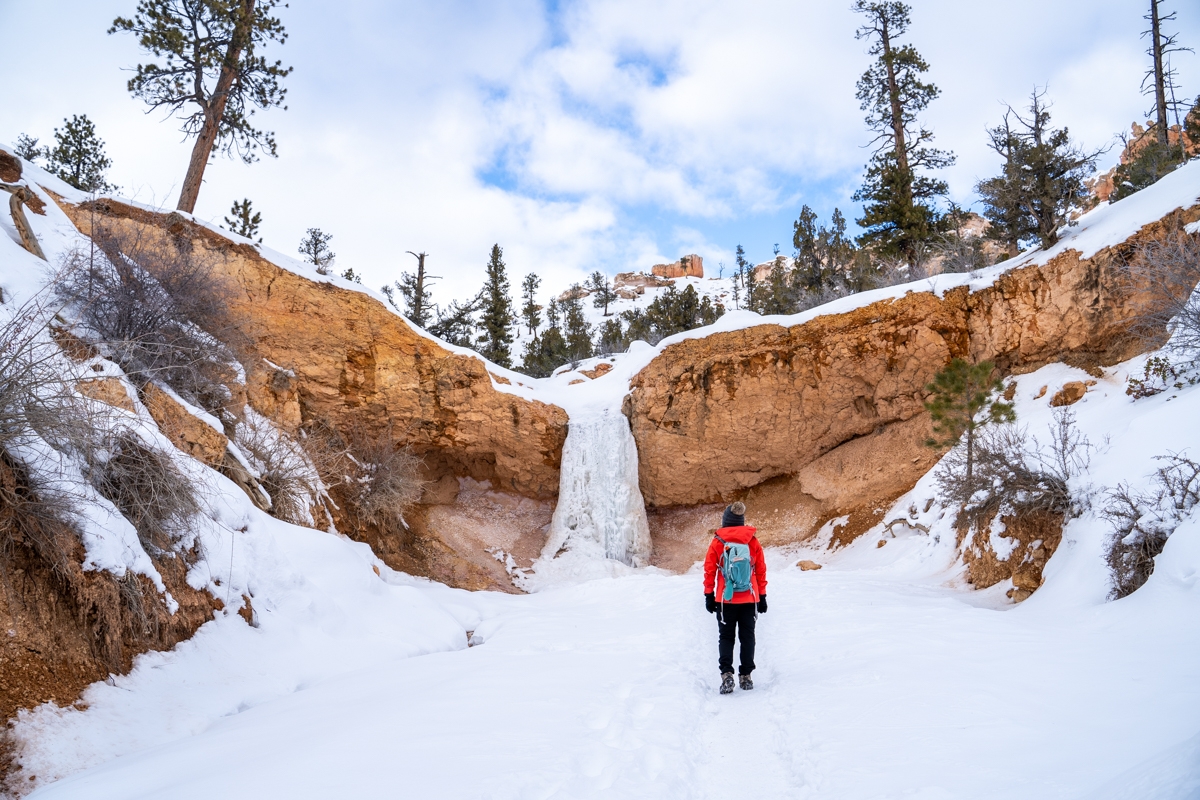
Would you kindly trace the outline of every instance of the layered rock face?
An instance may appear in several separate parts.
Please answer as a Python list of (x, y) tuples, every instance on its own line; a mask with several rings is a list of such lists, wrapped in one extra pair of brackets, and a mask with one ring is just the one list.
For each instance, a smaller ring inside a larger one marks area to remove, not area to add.
[[(1088, 260), (1069, 250), (1042, 266), (1023, 267), (1000, 277), (993, 286), (971, 294), (964, 286), (939, 298), (929, 293), (914, 293), (788, 328), (765, 325), (672, 344), (635, 377), (626, 408), (639, 449), (641, 490), (649, 505), (682, 506), (727, 501), (779, 476), (797, 476), (820, 457), (861, 437), (882, 434), (889, 426), (923, 416), (924, 385), (953, 357), (995, 361), (1003, 374), (1028, 371), (1055, 360), (1086, 367), (1114, 363), (1132, 355), (1140, 346), (1124, 334), (1130, 306), (1117, 287), (1116, 265), (1140, 241), (1200, 217), (1199, 206), (1147, 226), (1122, 246), (1103, 250)], [(903, 460), (920, 457), (919, 440), (883, 465), (868, 451), (847, 468), (866, 476), (883, 466), (889, 471)], [(876, 504), (888, 499), (872, 489), (861, 501)], [(827, 515), (838, 506), (833, 502), (822, 504)]]
[(414, 330), (404, 320), (366, 294), (307, 279), (269, 263), (251, 246), (238, 244), (174, 215), (155, 214), (105, 199), (86, 208), (64, 204), (64, 209), (84, 234), (95, 219), (99, 224), (137, 228), (145, 236), (169, 237), (210, 254), (213, 265), (230, 281), (229, 310), (245, 340), (239, 344), (246, 367), (250, 405), (285, 428), (293, 430), (304, 420), (323, 419), (344, 430), (356, 425), (376, 435), (390, 435), (422, 456), (432, 480), (449, 475), (490, 482), (496, 489), (543, 500), (557, 494), (559, 461), (566, 430), (566, 414), (561, 409), (498, 391), (481, 359), (454, 354)]
[(670, 279), (692, 277), (702, 278), (704, 275), (703, 260), (701, 256), (694, 254), (690, 254), (681, 257), (678, 261), (668, 264), (654, 265), (651, 270), (652, 275)]

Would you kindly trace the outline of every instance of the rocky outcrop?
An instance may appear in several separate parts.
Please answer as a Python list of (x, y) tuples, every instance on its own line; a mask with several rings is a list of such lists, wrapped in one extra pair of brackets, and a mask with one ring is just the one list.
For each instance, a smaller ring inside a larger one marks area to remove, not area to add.
[(164, 435), (181, 451), (190, 455), (208, 466), (217, 466), (223, 463), (228, 445), (228, 437), (196, 416), (166, 390), (151, 382), (142, 390), (142, 400), (147, 410)]
[(701, 256), (695, 254), (683, 255), (678, 261), (668, 264), (659, 264), (652, 267), (651, 274), (660, 277), (670, 279), (689, 277), (701, 278), (704, 276), (703, 261)]
[(233, 242), (178, 215), (155, 214), (107, 199), (80, 206), (61, 204), (76, 225), (86, 234), (94, 218), (98, 224), (136, 228), (144, 235), (171, 239), (178, 245), (202, 250), (231, 285), (228, 307), (243, 340), (239, 345), (249, 372), (246, 381), (251, 405), (286, 429), (294, 429), (303, 421), (321, 419), (345, 431), (356, 425), (380, 435), (389, 430), (399, 445), (408, 445), (423, 458), (431, 479), (451, 475), (489, 482), (496, 489), (543, 500), (557, 495), (560, 453), (566, 430), (566, 414), (561, 409), (498, 390), (481, 359), (451, 353), (365, 293), (310, 279), (278, 267), (262, 257), (254, 247)]
[(1056, 360), (1087, 368), (1120, 361), (1140, 349), (1124, 332), (1130, 305), (1117, 287), (1115, 268), (1137, 242), (1200, 218), (1199, 205), (1150, 225), (1121, 246), (1104, 250), (1088, 260), (1069, 250), (1044, 265), (1019, 268), (1002, 276), (991, 286), (971, 294), (965, 286), (939, 297), (923, 291), (790, 327), (764, 325), (671, 344), (636, 376), (625, 408), (639, 449), (641, 493), (652, 506), (676, 506), (727, 501), (780, 476), (796, 476), (817, 459), (860, 438), (881, 433), (891, 426), (923, 416), (924, 387), (953, 356), (994, 360), (1003, 373), (1025, 372)]

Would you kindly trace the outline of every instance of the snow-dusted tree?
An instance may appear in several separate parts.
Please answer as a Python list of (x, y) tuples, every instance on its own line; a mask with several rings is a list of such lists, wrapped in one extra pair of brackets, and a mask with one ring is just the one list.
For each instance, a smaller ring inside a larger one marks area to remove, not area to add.
[(853, 199), (864, 203), (864, 215), (857, 223), (867, 230), (858, 242), (876, 246), (885, 254), (902, 256), (911, 264), (916, 263), (922, 245), (934, 236), (938, 216), (931, 202), (948, 191), (946, 183), (921, 173), (951, 165), (955, 161), (952, 153), (927, 146), (934, 134), (918, 124), (917, 117), (940, 93), (935, 85), (919, 79), (929, 66), (912, 45), (899, 45), (896, 41), (910, 26), (909, 6), (901, 2), (856, 0), (852, 10), (865, 16), (867, 22), (856, 31), (856, 38), (870, 40), (869, 54), (877, 59), (857, 82), (857, 94), (869, 128), (876, 134), (872, 144), (876, 147), (863, 183)]
[(277, 60), (271, 64), (258, 52), (269, 40), (284, 43), (288, 37), (280, 20), (270, 15), (280, 0), (139, 0), (133, 19), (116, 17), (108, 33), (126, 32), (134, 34), (143, 50), (159, 60), (138, 66), (127, 87), (131, 94), (145, 101), (153, 109), (164, 109), (183, 118), (182, 130), (195, 141), (177, 208), (188, 213), (194, 210), (206, 166), (214, 152), (236, 153), (248, 164), (256, 160), (259, 151), (275, 157), (276, 145), (273, 133), (255, 128), (250, 121), (257, 108), (283, 107), (286, 90), (280, 83), (292, 70)]
[(111, 192), (118, 188), (105, 181), (105, 174), (112, 162), (105, 154), (103, 141), (97, 136), (94, 125), (86, 115), (78, 115), (64, 120), (64, 127), (54, 129), (55, 145), (42, 151), (47, 159), (47, 169), (69, 184), (82, 191), (89, 192)]
[(592, 293), (593, 307), (603, 309), (603, 316), (609, 316), (608, 306), (616, 300), (616, 295), (606, 275), (598, 271), (594, 271), (589, 278), (587, 285)]
[[(261, 213), (254, 211), (250, 200), (246, 198), (241, 201), (235, 201), (231, 207), (230, 216), (224, 217), (224, 222), (229, 231), (254, 241), (262, 220)], [(259, 237), (255, 240), (260, 244), (263, 238)]]
[(516, 323), (502, 251), (498, 244), (494, 244), (487, 264), (485, 285), (481, 293), (482, 304), (480, 324), (479, 351), (485, 358), (501, 366), (512, 367), (511, 347), (514, 338), (512, 329)]
[(528, 273), (522, 281), (522, 301), (521, 316), (531, 336), (536, 336), (537, 330), (541, 323), (541, 315), (542, 307), (536, 303), (536, 294), (541, 282), (540, 277), (535, 273)]
[(566, 295), (566, 299), (560, 301), (563, 317), (563, 331), (569, 359), (573, 364), (593, 356), (592, 333), (591, 325), (586, 321), (582, 307), (580, 285), (574, 284)]
[(1023, 158), (1018, 155), (1023, 143), (1012, 125), (1013, 111), (1008, 109), (1001, 124), (988, 130), (989, 146), (1003, 158), (1000, 175), (980, 182), (975, 187), (984, 204), (984, 217), (990, 222), (987, 237), (1003, 245), (1009, 257), (1017, 255), (1023, 242), (1032, 239), (1036, 233), (1025, 207), (1026, 193), (1022, 171)]
[(304, 260), (315, 265), (318, 273), (324, 275), (330, 274), (330, 268), (336, 259), (336, 254), (330, 250), (329, 245), (333, 235), (322, 232), (320, 228), (309, 228), (298, 249)]
[(1051, 126), (1049, 108), (1045, 100), (1045, 91), (1035, 89), (1031, 96), (1026, 117), (1009, 110), (1019, 126), (1012, 144), (1013, 169), (1011, 179), (1016, 183), (1007, 190), (1015, 193), (1024, 217), (1022, 228), (1038, 238), (1044, 249), (1057, 243), (1059, 229), (1070, 222), (1070, 211), (1080, 206), (1088, 195), (1084, 181), (1094, 171), (1097, 160), (1106, 150), (1084, 151), (1078, 144), (1072, 141), (1067, 128), (1056, 129)]

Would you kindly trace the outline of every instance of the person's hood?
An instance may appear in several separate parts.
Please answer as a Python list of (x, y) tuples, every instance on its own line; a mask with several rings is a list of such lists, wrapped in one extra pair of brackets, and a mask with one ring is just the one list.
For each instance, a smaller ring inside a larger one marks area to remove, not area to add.
[(756, 536), (756, 528), (749, 526), (737, 526), (733, 527), (721, 528), (714, 533), (727, 543), (733, 543), (748, 544), (752, 538)]

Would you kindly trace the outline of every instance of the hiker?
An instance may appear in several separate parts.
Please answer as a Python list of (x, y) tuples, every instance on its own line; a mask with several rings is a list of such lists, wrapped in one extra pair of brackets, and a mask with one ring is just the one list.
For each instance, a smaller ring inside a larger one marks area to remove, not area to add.
[(733, 651), (735, 636), (740, 640), (740, 664), (739, 669), (740, 689), (753, 690), (751, 673), (754, 669), (755, 625), (757, 614), (767, 612), (765, 559), (762, 547), (756, 538), (756, 529), (745, 525), (745, 504), (736, 501), (724, 510), (720, 529), (716, 531), (707, 553), (704, 566), (705, 607), (708, 612), (717, 614), (719, 630), (719, 666), (722, 676), (720, 694), (733, 693)]

